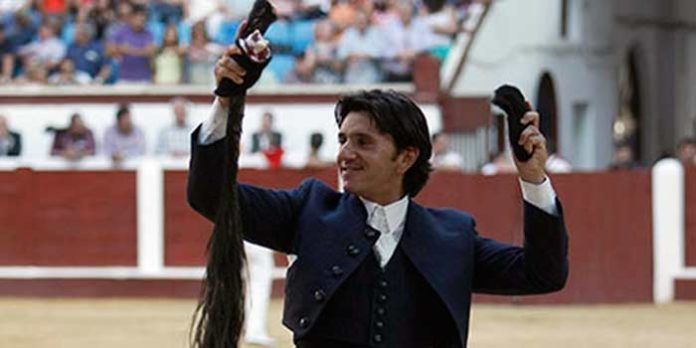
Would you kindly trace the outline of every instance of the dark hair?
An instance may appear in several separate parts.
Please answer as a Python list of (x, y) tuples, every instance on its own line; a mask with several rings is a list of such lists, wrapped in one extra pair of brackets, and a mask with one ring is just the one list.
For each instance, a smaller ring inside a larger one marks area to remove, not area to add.
[(684, 138), (679, 142), (678, 147), (679, 148), (689, 145), (696, 145), (696, 138), (690, 137), (686, 137), (688, 138)]
[(315, 132), (310, 135), (310, 147), (313, 149), (318, 149), (322, 146), (324, 137), (323, 138), (323, 134), (318, 132)]
[(146, 6), (138, 4), (133, 4), (131, 14), (147, 14), (147, 10)]
[(344, 95), (339, 99), (334, 112), (337, 124), (339, 128), (350, 112), (364, 112), (372, 119), (380, 132), (391, 135), (394, 140), (396, 150), (400, 152), (408, 147), (414, 147), (420, 150), (418, 158), (405, 174), (402, 185), (404, 192), (414, 198), (425, 185), (432, 170), (430, 160), (432, 149), (427, 123), (423, 112), (413, 101), (403, 94), (392, 90), (387, 91), (371, 90)]
[(124, 116), (122, 115), (128, 114), (130, 113), (129, 106), (125, 104), (120, 104), (116, 114), (117, 120), (119, 120)]

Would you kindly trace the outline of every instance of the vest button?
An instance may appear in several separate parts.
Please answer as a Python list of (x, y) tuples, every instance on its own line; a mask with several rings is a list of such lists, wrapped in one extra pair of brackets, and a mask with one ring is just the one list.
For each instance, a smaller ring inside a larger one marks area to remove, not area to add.
[(373, 337), (373, 341), (377, 343), (381, 343), (383, 340), (382, 336), (380, 335), (382, 334), (375, 334)]
[(376, 321), (375, 325), (376, 325), (377, 328), (382, 329), (384, 326), (384, 322), (380, 320), (381, 321)]
[(378, 307), (376, 311), (377, 311), (377, 314), (381, 316), (385, 314), (386, 311), (385, 310), (383, 307)]
[(324, 291), (320, 289), (314, 292), (314, 299), (318, 302), (322, 302), (326, 297), (326, 295)]
[(379, 286), (382, 288), (386, 288), (388, 286), (388, 282), (385, 280), (380, 280), (379, 282)]
[(360, 249), (356, 246), (352, 244), (349, 244), (346, 250), (347, 254), (352, 257), (354, 257), (360, 254)]
[(378, 296), (378, 300), (381, 302), (386, 302), (387, 298), (387, 295), (385, 294), (381, 294)]
[(301, 328), (307, 328), (309, 326), (310, 322), (309, 318), (305, 317), (303, 317), (299, 319), (299, 324)]
[(344, 271), (340, 266), (336, 265), (334, 265), (331, 269), (332, 274), (337, 277), (342, 275), (344, 272)]

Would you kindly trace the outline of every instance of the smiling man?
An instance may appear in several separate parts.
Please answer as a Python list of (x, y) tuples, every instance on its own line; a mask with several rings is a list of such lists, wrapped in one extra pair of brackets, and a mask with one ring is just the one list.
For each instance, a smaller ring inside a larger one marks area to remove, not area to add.
[[(561, 206), (544, 171), (547, 155), (544, 136), (539, 132), (539, 115), (535, 112), (527, 113), (521, 122), (530, 125), (521, 136), (520, 143), (533, 157), (527, 162), (516, 162), (524, 198), (524, 247), (507, 245), (479, 236), (472, 215), (458, 210), (427, 208), (412, 200), (426, 184), (431, 170), (429, 161), (432, 149), (426, 120), (418, 105), (398, 92), (373, 90), (342, 96), (335, 107), (339, 147), (337, 163), (346, 192), (339, 192), (316, 179), (309, 179), (293, 190), (275, 190), (244, 184), (239, 184), (239, 201), (245, 240), (296, 256), (287, 274), (283, 323), (293, 332), (295, 345), (300, 348), (389, 347), (394, 348), (465, 347), (467, 343), (471, 297), (474, 292), (514, 295), (546, 293), (562, 289), (568, 276), (567, 239)], [(227, 98), (217, 98), (209, 118), (193, 134), (188, 193), (190, 204), (203, 215), (214, 221), (225, 181), (224, 170)], [(215, 71), (218, 83), (225, 76), (241, 86), (246, 72), (228, 57), (240, 53), (232, 46), (218, 63)]]

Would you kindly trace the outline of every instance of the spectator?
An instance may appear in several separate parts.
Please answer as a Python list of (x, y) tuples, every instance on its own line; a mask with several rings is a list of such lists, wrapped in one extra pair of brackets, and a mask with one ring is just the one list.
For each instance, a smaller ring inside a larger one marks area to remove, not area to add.
[(331, 161), (326, 161), (322, 159), (320, 154), (324, 139), (323, 134), (318, 132), (315, 132), (310, 135), (310, 151), (307, 158), (305, 166), (307, 168), (322, 168), (327, 167), (332, 165)]
[(61, 61), (57, 71), (48, 78), (48, 83), (52, 85), (85, 85), (90, 83), (92, 79), (87, 73), (80, 71), (76, 71), (74, 63), (71, 59), (66, 58)]
[(329, 12), (329, 17), (331, 21), (337, 25), (339, 31), (341, 32), (355, 24), (357, 15), (357, 9), (353, 0), (333, 0), (331, 8)]
[(0, 84), (4, 84), (8, 83), (12, 80), (15, 64), (15, 52), (16, 52), (14, 44), (9, 36), (8, 36), (4, 25), (0, 23)]
[(265, 111), (262, 117), (261, 129), (258, 131), (252, 134), (252, 143), (251, 154), (262, 153), (266, 159), (269, 168), (273, 169), (281, 166), (283, 158), (284, 152), (282, 145), (282, 134), (274, 129), (273, 124), (273, 114), (268, 111)]
[(190, 136), (191, 128), (187, 121), (187, 115), (188, 101), (180, 96), (171, 100), (172, 109), (174, 116), (174, 124), (162, 129), (159, 135), (156, 153), (162, 155), (168, 155), (176, 157), (188, 156), (190, 152)]
[(302, 54), (296, 58), (294, 65), (293, 70), (288, 73), (285, 78), (285, 83), (291, 84), (310, 83), (314, 82), (314, 69), (313, 62), (309, 59), (307, 54)]
[(105, 152), (107, 155), (111, 156), (114, 161), (119, 162), (128, 157), (140, 156), (145, 154), (146, 145), (144, 136), (141, 130), (133, 124), (130, 111), (128, 105), (121, 105), (118, 110), (116, 116), (116, 124), (108, 128), (105, 134), (104, 142)]
[(441, 61), (445, 59), (449, 52), (454, 36), (458, 31), (458, 26), (457, 15), (454, 9), (450, 6), (426, 6), (427, 13), (422, 18), (429, 29), (422, 39), (432, 54), (440, 59)]
[(341, 68), (342, 63), (338, 57), (338, 49), (337, 30), (334, 24), (329, 20), (325, 20), (317, 23), (314, 30), (315, 42), (309, 46), (306, 52), (307, 63), (312, 67), (313, 81), (319, 83), (329, 83), (336, 84), (341, 82)]
[(79, 160), (86, 156), (91, 156), (95, 154), (95, 142), (92, 131), (85, 125), (79, 113), (74, 113), (70, 119), (70, 123), (67, 129), (61, 129), (56, 131), (51, 151), (51, 156), (59, 156), (69, 160)]
[(33, 84), (44, 85), (48, 83), (48, 72), (45, 66), (43, 66), (39, 61), (33, 61), (24, 66), (25, 73), (21, 75), (16, 78), (15, 81), (20, 84)]
[(344, 80), (346, 83), (361, 84), (370, 84), (382, 81), (382, 74), (377, 63), (381, 57), (381, 53), (384, 47), (383, 37), (380, 30), (370, 24), (370, 20), (368, 14), (364, 12), (358, 12), (355, 25), (344, 32), (338, 47), (338, 58), (345, 60)]
[(213, 73), (211, 73), (219, 55), (223, 52), (223, 47), (213, 42), (209, 41), (205, 27), (205, 24), (202, 20), (193, 25), (191, 43), (187, 51), (187, 58), (188, 76), (187, 81), (192, 84), (212, 86), (215, 82)]
[(423, 42), (423, 33), (428, 32), (428, 27), (421, 19), (415, 17), (413, 6), (407, 3), (402, 3), (396, 6), (398, 11), (399, 17), (393, 20), (386, 21), (382, 26), (390, 46), (388, 53), (388, 57), (383, 64), (386, 81), (393, 82), (406, 82), (412, 80), (413, 64), (418, 53), (423, 52), (426, 48)]
[(37, 34), (38, 23), (33, 20), (29, 11), (23, 10), (16, 12), (13, 18), (12, 37), (14, 45), (17, 48), (30, 44), (34, 39)]
[(432, 165), (435, 170), (462, 170), (463, 159), (461, 155), (449, 149), (449, 139), (448, 135), (442, 132), (439, 132), (432, 135), (432, 156), (431, 161)]
[(77, 20), (78, 23), (90, 23), (94, 28), (94, 39), (100, 42), (102, 42), (109, 37), (109, 30), (113, 23), (116, 23), (116, 12), (111, 0), (94, 0), (94, 1), (81, 5), (79, 9)]
[(481, 171), (482, 174), (487, 176), (503, 174), (507, 174), (516, 173), (516, 169), (511, 155), (508, 152), (504, 151), (500, 152), (493, 157), (490, 162), (482, 166)]
[(108, 51), (112, 53), (118, 60), (120, 65), (119, 70), (119, 82), (132, 82), (139, 83), (152, 81), (152, 72), (150, 63), (150, 59), (154, 56), (156, 49), (152, 33), (145, 26), (147, 16), (145, 8), (141, 6), (132, 6), (132, 12), (129, 16), (128, 25), (116, 28), (114, 33), (108, 45)]
[(22, 148), (21, 136), (19, 133), (11, 131), (9, 128), (8, 122), (4, 115), (0, 115), (0, 157), (9, 156), (7, 157), (20, 156)]
[(44, 21), (39, 30), (38, 40), (34, 41), (27, 45), (20, 47), (18, 51), (19, 55), (22, 59), (23, 65), (26, 67), (30, 66), (41, 65), (48, 73), (57, 68), (59, 64), (65, 56), (66, 52), (66, 46), (57, 36), (58, 27), (55, 23), (48, 21)]
[(626, 144), (619, 144), (615, 149), (615, 150), (612, 162), (610, 165), (610, 170), (620, 170), (633, 169), (639, 167), (635, 160), (633, 150), (630, 145)]
[(75, 26), (74, 38), (73, 42), (69, 44), (67, 51), (67, 57), (73, 61), (76, 71), (88, 74), (90, 78), (96, 83), (102, 83), (108, 79), (111, 72), (109, 65), (105, 63), (104, 49), (102, 43), (98, 40), (93, 39), (93, 26), (86, 23), (77, 23)]
[(155, 71), (155, 83), (160, 84), (177, 84), (181, 83), (182, 79), (183, 56), (185, 52), (185, 48), (179, 44), (179, 39), (176, 24), (168, 24), (165, 30), (162, 47), (159, 49), (154, 61)]
[(183, 19), (184, 13), (184, 0), (150, 0), (151, 16), (154, 20), (159, 21), (165, 24), (175, 24), (179, 22)]
[(549, 155), (546, 164), (546, 168), (547, 172), (552, 173), (568, 173), (572, 171), (572, 166), (569, 161), (564, 158), (558, 154), (553, 143), (554, 142), (547, 142), (547, 147)]
[(696, 166), (696, 138), (685, 138), (680, 141), (678, 147), (678, 155), (679, 159), (684, 166)]
[(251, 153), (263, 152), (274, 146), (282, 146), (282, 134), (274, 129), (273, 123), (274, 121), (274, 116), (270, 111), (266, 111), (262, 116), (261, 124), (261, 128), (259, 131), (252, 133), (252, 144)]

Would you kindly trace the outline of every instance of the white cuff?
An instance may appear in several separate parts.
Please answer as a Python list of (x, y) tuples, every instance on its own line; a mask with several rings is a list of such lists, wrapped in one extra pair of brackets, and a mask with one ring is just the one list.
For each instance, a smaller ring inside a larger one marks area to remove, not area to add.
[(542, 184), (535, 184), (527, 182), (521, 179), (519, 179), (524, 200), (551, 215), (557, 215), (556, 200), (556, 194), (552, 186), (550, 179), (547, 176)]
[(226, 136), (227, 117), (227, 111), (224, 106), (220, 102), (217, 96), (210, 110), (209, 117), (202, 123), (199, 135), (199, 144), (203, 145), (207, 145), (223, 138)]

